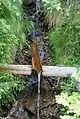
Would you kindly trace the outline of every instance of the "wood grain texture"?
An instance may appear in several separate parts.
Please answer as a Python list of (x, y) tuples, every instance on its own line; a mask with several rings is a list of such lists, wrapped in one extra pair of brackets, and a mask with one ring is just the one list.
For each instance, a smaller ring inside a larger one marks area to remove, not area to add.
[[(74, 67), (66, 67), (52, 66), (42, 66), (43, 70), (43, 73), (41, 73), (45, 76), (54, 76), (58, 77), (56, 76), (63, 77), (67, 77), (75, 72), (76, 72), (76, 68)], [(15, 74), (27, 75), (31, 75), (32, 70), (32, 66), (30, 65), (9, 65), (6, 67), (0, 67), (0, 71), (3, 72), (7, 72)]]
[(42, 72), (43, 71), (42, 66), (42, 65), (39, 54), (38, 53), (37, 42), (34, 40), (32, 40), (32, 69), (37, 70), (35, 71)]

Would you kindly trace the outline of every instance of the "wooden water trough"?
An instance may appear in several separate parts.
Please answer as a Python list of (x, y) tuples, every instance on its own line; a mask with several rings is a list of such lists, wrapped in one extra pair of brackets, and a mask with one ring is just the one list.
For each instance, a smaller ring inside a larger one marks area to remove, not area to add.
[[(76, 68), (74, 67), (68, 67), (54, 66), (42, 66), (43, 70), (43, 76), (54, 76), (59, 77), (57, 76), (62, 77), (67, 77), (75, 72), (76, 72)], [(31, 65), (9, 65), (5, 67), (0, 67), (0, 72), (6, 72), (14, 74), (28, 75), (31, 75), (32, 67)]]

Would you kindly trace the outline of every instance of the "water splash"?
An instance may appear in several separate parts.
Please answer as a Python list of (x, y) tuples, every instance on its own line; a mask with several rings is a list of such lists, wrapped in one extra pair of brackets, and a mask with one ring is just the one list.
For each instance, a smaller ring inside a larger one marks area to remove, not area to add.
[(38, 73), (38, 91), (37, 104), (37, 119), (40, 119), (40, 114), (39, 110), (40, 106), (40, 83), (41, 73)]
[(36, 11), (40, 11), (41, 9), (41, 5), (40, 7), (41, 3), (41, 0), (36, 0)]

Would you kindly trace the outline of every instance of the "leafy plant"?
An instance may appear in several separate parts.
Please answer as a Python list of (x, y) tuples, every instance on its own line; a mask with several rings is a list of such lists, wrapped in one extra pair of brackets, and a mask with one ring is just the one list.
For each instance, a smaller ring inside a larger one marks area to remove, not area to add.
[(14, 52), (13, 52), (19, 44), (23, 43), (25, 40), (25, 35), (24, 33), (25, 31), (28, 27), (28, 20), (24, 20), (23, 17), (22, 2), (22, 0), (0, 0), (0, 65), (3, 65), (11, 62), (12, 58), (12, 56)]
[(61, 10), (61, 4), (59, 0), (42, 0), (42, 4), (44, 9), (45, 17), (45, 22), (48, 26), (47, 25), (48, 29), (49, 29), (53, 27), (53, 25), (54, 27), (56, 23), (56, 19), (57, 19), (59, 14)]
[(60, 7), (61, 5), (59, 0), (42, 0), (43, 5), (46, 10), (51, 13), (52, 13), (56, 10), (60, 10), (62, 8)]
[(80, 94), (78, 91), (77, 93), (75, 81), (72, 79), (68, 79), (70, 80), (66, 79), (69, 81), (62, 82), (61, 85), (61, 94), (56, 96), (56, 101), (59, 105), (60, 103), (60, 118), (63, 119), (69, 119), (67, 118), (72, 119), (79, 119), (80, 117)]
[[(55, 64), (62, 64), (72, 66), (72, 65), (74, 66), (80, 63), (80, 46), (79, 48), (80, 44), (80, 9), (77, 8), (75, 4), (71, 4), (70, 10), (69, 12), (69, 16), (67, 16), (66, 11), (64, 12), (63, 17), (60, 21), (58, 25), (56, 27), (54, 31), (52, 28), (52, 32), (51, 30), (49, 34), (50, 36), (50, 41), (52, 53), (52, 57), (55, 62)], [(56, 53), (53, 53), (54, 52)]]
[(60, 90), (64, 93), (68, 93), (69, 95), (73, 94), (71, 93), (77, 91), (76, 88), (75, 80), (70, 78), (69, 77), (66, 81), (62, 81), (60, 85)]
[(80, 66), (75, 73), (73, 73), (71, 77), (75, 80), (79, 82), (80, 82)]
[(7, 104), (15, 100), (17, 95), (17, 91), (20, 92), (23, 88), (24, 90), (24, 84), (25, 82), (23, 80), (22, 81), (20, 77), (14, 76), (10, 74), (6, 73), (0, 73), (0, 105), (2, 105)]
[[(14, 54), (14, 52), (12, 51), (16, 50), (16, 49), (20, 44), (24, 43), (26, 38), (25, 39), (25, 35), (24, 33), (27, 28), (28, 30), (29, 25), (27, 24), (29, 23), (27, 19), (25, 21), (23, 18), (22, 1), (23, 0), (0, 0), (0, 66), (7, 65), (7, 64), (12, 62), (12, 57)], [(5, 73), (0, 73), (0, 105), (3, 105), (10, 102), (14, 101), (17, 94), (17, 93), (15, 92), (20, 91), (24, 88), (24, 81), (22, 81), (20, 77), (18, 77)]]

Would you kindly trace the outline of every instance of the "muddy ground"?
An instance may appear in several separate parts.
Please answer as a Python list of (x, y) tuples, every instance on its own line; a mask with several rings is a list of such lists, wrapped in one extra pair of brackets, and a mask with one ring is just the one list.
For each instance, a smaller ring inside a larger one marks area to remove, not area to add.
[[(56, 104), (55, 98), (55, 94), (58, 94), (59, 92), (59, 86), (60, 78), (54, 77), (42, 77), (41, 82), (41, 89), (40, 106), (40, 119), (59, 119), (59, 106), (60, 105)], [(37, 119), (36, 115), (37, 109), (37, 84), (31, 84), (31, 85), (28, 89), (26, 86), (25, 90), (24, 90), (19, 94), (18, 98), (19, 98), (18, 102), (19, 104), (19, 100), (22, 104), (21, 105), (23, 106), (21, 106), (24, 110), (25, 108), (25, 113), (26, 113), (24, 117), (26, 118), (23, 118), (23, 115), (22, 118), (21, 117), (21, 113), (20, 115), (20, 119), (32, 119)], [(31, 64), (31, 52), (30, 48), (26, 45), (25, 45), (22, 50), (18, 51), (16, 57), (15, 64), (22, 64), (26, 65)], [(49, 50), (49, 41), (47, 38), (45, 41), (46, 35), (44, 39), (45, 45), (45, 51), (44, 49), (46, 56), (45, 54), (45, 58), (43, 64), (46, 65), (50, 65), (52, 64), (50, 55)], [(32, 76), (23, 76), (21, 77), (26, 78), (26, 82), (30, 82), (31, 79), (32, 81)], [(14, 110), (16, 110), (17, 106), (19, 105), (17, 104), (18, 105), (14, 106), (16, 108), (13, 110), (12, 108), (12, 113), (14, 113)], [(15, 111), (14, 117), (13, 119), (17, 118), (16, 117), (16, 111)], [(17, 119), (19, 118), (19, 114), (18, 113)]]
[[(13, 108), (10, 111), (8, 115), (8, 118), (11, 119), (37, 119), (36, 115), (37, 109), (37, 83), (33, 83), (33, 79), (32, 76), (22, 76), (23, 79), (27, 82), (26, 85), (25, 89), (18, 95), (17, 101), (13, 104)], [(59, 88), (60, 78), (58, 77), (43, 77), (42, 75), (41, 82), (41, 86), (40, 103), (40, 119), (59, 119), (59, 106), (60, 105), (56, 104), (55, 98), (55, 94), (58, 94), (59, 92)], [(45, 29), (47, 25), (45, 25), (43, 24), (44, 16), (42, 11), (42, 17), (40, 19), (40, 25), (38, 29), (39, 33), (38, 35), (39, 39), (37, 40), (39, 53), (41, 53), (42, 60), (42, 64), (45, 65), (51, 65), (53, 64), (51, 60), (50, 52), (49, 39)], [(31, 47), (31, 41), (30, 39), (32, 38), (30, 34), (27, 37), (26, 44), (21, 48), (19, 48), (16, 54), (15, 60), (15, 64), (19, 64), (28, 65), (32, 64)], [(29, 15), (29, 18), (31, 18), (33, 14), (34, 17), (35, 7), (35, 1), (27, 1), (29, 2), (25, 2), (24, 5), (25, 13)], [(27, 83), (31, 83), (30, 87), (29, 85), (28, 87)]]

